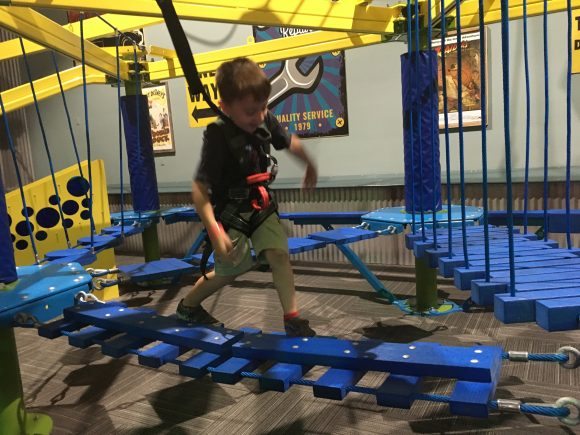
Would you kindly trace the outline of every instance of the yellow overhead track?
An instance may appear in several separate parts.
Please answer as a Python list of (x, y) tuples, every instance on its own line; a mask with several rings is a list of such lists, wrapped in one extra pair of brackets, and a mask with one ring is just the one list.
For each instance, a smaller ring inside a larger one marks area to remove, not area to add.
[[(75, 35), (41, 14), (29, 8), (0, 7), (0, 22), (3, 27), (40, 44), (58, 51), (76, 60), (81, 60), (81, 41), (79, 36)], [(89, 41), (85, 41), (85, 63), (97, 69), (113, 76), (117, 75), (116, 57), (109, 54), (104, 50)], [(121, 61), (120, 74), (123, 80), (129, 80), (129, 69), (126, 62)]]
[[(385, 41), (385, 37), (380, 35), (368, 35), (348, 34), (341, 32), (314, 32), (301, 35), (199, 54), (195, 56), (197, 67), (200, 73), (215, 71), (220, 64), (237, 56), (247, 56), (259, 63), (263, 63), (281, 60), (292, 57), (298, 57), (380, 43)], [(149, 70), (149, 81), (160, 81), (183, 76), (180, 64), (176, 57), (159, 61), (145, 63), (145, 70)], [(7, 111), (19, 109), (33, 102), (30, 85), (23, 85), (16, 88), (6, 91), (1, 94), (6, 106)], [(34, 81), (36, 93), (39, 100), (47, 98), (60, 92), (56, 74)], [(82, 85), (82, 79), (80, 66), (60, 72), (64, 89), (68, 90)], [(92, 84), (106, 84), (106, 75), (92, 68), (87, 68), (87, 83)], [(151, 55), (162, 57), (175, 54), (172, 50), (166, 50), (154, 47), (148, 49)], [(115, 50), (109, 48), (105, 50)]]
[[(296, 36), (261, 42), (244, 46), (235, 47), (194, 55), (198, 73), (215, 71), (219, 65), (225, 61), (238, 57), (249, 57), (257, 63), (264, 63), (281, 60), (324, 53), (385, 42), (385, 36), (373, 34), (352, 34), (341, 32), (314, 32)], [(174, 58), (148, 63), (149, 80), (154, 81), (160, 81), (184, 76), (178, 59)]]
[[(527, 11), (527, 16), (535, 16), (543, 14), (544, 10), (544, 4), (543, 0), (512, 0), (508, 1), (509, 11), (508, 15), (510, 20), (523, 18), (523, 2), (526, 1)], [(479, 25), (479, 15), (478, 0), (466, 0), (461, 3), (461, 24), (462, 28), (467, 28)], [(489, 24), (495, 23), (501, 21), (501, 0), (484, 0), (484, 23)], [(562, 12), (567, 10), (567, 0), (547, 0), (547, 9), (549, 13)], [(455, 17), (455, 0), (445, 0), (445, 9), (451, 8), (446, 15), (448, 17)], [(434, 20), (439, 19), (441, 14), (441, 7), (440, 2), (434, 2), (432, 8), (432, 15)], [(580, 8), (580, 0), (571, 0), (572, 9)], [(426, 3), (423, 4), (426, 9)]]
[[(120, 31), (125, 32), (157, 24), (163, 23), (163, 18), (157, 18), (119, 15), (113, 14), (106, 14), (101, 17)], [(114, 30), (98, 17), (93, 17), (83, 21), (85, 39), (92, 39), (114, 35)], [(23, 55), (18, 39), (13, 39), (4, 42), (0, 42), (0, 61)], [(48, 49), (44, 46), (24, 39), (24, 45), (26, 52), (30, 54), (43, 51)], [(80, 22), (67, 24), (62, 26), (62, 28), (80, 37)]]
[[(21, 108), (34, 102), (29, 82), (25, 84), (0, 93), (7, 113)], [(39, 101), (60, 93), (60, 88), (56, 74), (36, 80), (33, 82), (37, 98)], [(83, 83), (81, 65), (60, 72), (62, 84), (65, 91), (81, 86)], [(105, 74), (90, 67), (86, 67), (86, 76), (87, 84), (106, 84), (106, 78)]]
[[(321, 0), (177, 0), (173, 3), (180, 19), (254, 25), (310, 28), (321, 30), (346, 31), (360, 33), (375, 33), (390, 34), (394, 33), (394, 22), (402, 17), (401, 12), (405, 5), (397, 5), (390, 7), (371, 6), (364, 2)], [(42, 8), (52, 8), (155, 17), (161, 17), (161, 12), (155, 0), (0, 0), (0, 4)]]

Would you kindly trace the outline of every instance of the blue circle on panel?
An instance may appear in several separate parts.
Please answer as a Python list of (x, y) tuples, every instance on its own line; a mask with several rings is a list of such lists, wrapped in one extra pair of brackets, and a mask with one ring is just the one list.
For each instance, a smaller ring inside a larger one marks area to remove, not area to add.
[[(28, 227), (28, 225), (26, 221), (22, 221), (17, 224), (15, 228), (17, 233), (21, 236), (28, 236), (30, 233)], [(30, 223), (30, 229), (33, 233), (34, 231), (34, 226), (31, 221)]]
[(68, 218), (67, 217), (64, 221), (63, 226), (68, 229), (69, 227), (70, 229), (73, 225), (73, 220)]
[(21, 213), (25, 218), (28, 214), (28, 217), (30, 217), (34, 215), (34, 209), (30, 207), (26, 207), (26, 209), (22, 209)]
[(36, 232), (35, 236), (38, 241), (42, 241), (46, 239), (48, 235), (46, 231), (41, 231), (43, 230)]
[(83, 220), (89, 220), (90, 216), (90, 214), (88, 210), (83, 210), (80, 215)]
[(58, 205), (59, 201), (59, 198), (55, 195), (53, 195), (49, 197), (49, 203), (52, 205)]
[(19, 250), (23, 250), (27, 249), (28, 245), (28, 242), (25, 240), (18, 240), (20, 241), (16, 242), (16, 248)]
[(73, 215), (77, 213), (80, 207), (79, 206), (77, 202), (73, 200), (66, 200), (62, 206), (63, 212), (63, 213), (67, 215)]
[(44, 228), (51, 228), (57, 225), (60, 219), (59, 214), (56, 210), (52, 208), (47, 207), (42, 209), (37, 213), (36, 220), (39, 225)]
[(86, 195), (89, 190), (90, 186), (89, 182), (84, 178), (80, 176), (76, 176), (71, 178), (67, 183), (67, 191), (73, 196), (78, 197)]

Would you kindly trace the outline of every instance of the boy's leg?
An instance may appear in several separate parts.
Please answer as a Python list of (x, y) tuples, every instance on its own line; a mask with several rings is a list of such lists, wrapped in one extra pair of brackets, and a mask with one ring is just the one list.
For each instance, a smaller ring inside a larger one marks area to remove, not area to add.
[(215, 292), (224, 286), (230, 283), (235, 279), (235, 275), (229, 276), (219, 276), (213, 271), (207, 274), (207, 280), (202, 276), (195, 284), (193, 288), (184, 299), (179, 302), (176, 312), (177, 317), (190, 323), (203, 324), (219, 324), (221, 323), (210, 314), (201, 306), (201, 302)]
[(299, 317), (293, 273), (289, 258), (289, 255), (287, 251), (276, 249), (267, 249), (262, 252), (269, 263), (272, 270), (274, 286), (277, 288), (278, 294), (284, 313), (284, 324), (286, 332), (288, 336), (311, 337), (317, 334), (309, 325), (309, 321)]
[(294, 278), (288, 252), (276, 249), (265, 249), (264, 254), (272, 270), (273, 280), (274, 285), (277, 289), (279, 298), (285, 315), (292, 313), (297, 311), (296, 293), (295, 291)]
[(200, 306), (201, 302), (221, 288), (235, 280), (236, 276), (216, 276), (215, 271), (212, 271), (206, 274), (207, 278), (206, 280), (203, 276), (198, 279), (193, 288), (184, 299), (184, 305), (191, 307), (195, 307)]

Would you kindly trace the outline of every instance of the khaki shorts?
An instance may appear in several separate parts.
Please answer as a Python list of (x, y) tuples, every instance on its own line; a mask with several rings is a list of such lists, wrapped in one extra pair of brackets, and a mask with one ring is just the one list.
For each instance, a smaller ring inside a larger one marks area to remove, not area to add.
[[(263, 264), (267, 263), (264, 253), (265, 250), (272, 249), (288, 252), (288, 242), (287, 235), (283, 226), (277, 213), (272, 213), (253, 233), (249, 239), (242, 233), (234, 229), (229, 229), (228, 234), (234, 245), (233, 259), (228, 261), (223, 261), (217, 258), (215, 260), (215, 273), (219, 276), (230, 276), (239, 275), (251, 269), (255, 265), (251, 250), (252, 247), (259, 262)], [(241, 215), (247, 220), (251, 213)]]

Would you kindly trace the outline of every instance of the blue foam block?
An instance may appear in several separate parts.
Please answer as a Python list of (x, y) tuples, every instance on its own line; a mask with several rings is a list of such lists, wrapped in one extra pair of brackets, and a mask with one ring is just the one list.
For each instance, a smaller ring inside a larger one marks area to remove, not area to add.
[[(316, 337), (307, 339), (282, 337), (268, 334), (248, 335), (241, 341), (232, 346), (232, 355), (249, 360), (272, 360), (294, 364), (319, 365), (356, 371), (378, 371), (415, 376), (427, 376), (448, 377), (481, 382), (490, 382), (492, 377), (491, 371), (497, 364), (501, 364), (501, 348), (489, 346), (482, 347), (420, 346), (409, 347), (408, 345), (395, 343), (386, 343), (376, 340), (353, 341)], [(476, 364), (471, 362), (475, 349), (483, 351)]]
[(540, 300), (536, 302), (536, 321), (541, 327), (549, 331), (575, 330), (579, 328), (580, 308), (580, 297), (565, 298), (548, 300)]
[(466, 268), (460, 267), (454, 269), (454, 284), (458, 289), (465, 290), (471, 290), (471, 282), (476, 279), (481, 279), (485, 278), (485, 270), (479, 267), (474, 267)]
[(166, 363), (174, 360), (185, 350), (177, 346), (164, 343), (160, 343), (150, 348), (139, 351), (138, 354), (138, 358), (139, 364), (149, 367), (158, 368)]
[(364, 376), (365, 372), (363, 371), (355, 371), (342, 369), (330, 368), (315, 383), (313, 387), (313, 392), (315, 397), (325, 398), (333, 400), (343, 400), (349, 392), (349, 387), (353, 386)]
[(406, 409), (410, 409), (416, 397), (416, 395), (420, 393), (422, 381), (420, 377), (390, 374), (389, 376), (377, 390), (376, 398), (378, 405), (382, 406)]
[(311, 367), (294, 364), (280, 363), (275, 364), (262, 375), (259, 380), (260, 386), (262, 390), (267, 390), (283, 392), (287, 391), (291, 385), (290, 380), (301, 379), (302, 377)]
[(456, 415), (485, 418), (489, 417), (489, 407), (488, 403), (495, 391), (496, 383), (482, 383), (462, 381), (458, 381), (455, 385), (453, 393), (451, 395), (449, 404), (451, 413)]
[(425, 254), (425, 253), (428, 249), (432, 249), (435, 247), (432, 241), (416, 241), (413, 246), (413, 252), (416, 258), (422, 258)]
[(494, 295), (507, 292), (507, 284), (504, 282), (496, 282), (492, 281), (488, 282), (483, 279), (481, 280), (473, 280), (471, 283), (471, 297), (473, 301), (477, 304), (485, 306), (489, 306), (493, 305), (494, 301)]
[(439, 273), (444, 277), (449, 278), (454, 276), (454, 271), (456, 268), (461, 267), (465, 265), (465, 261), (462, 259), (457, 259), (453, 257), (452, 258), (444, 257), (440, 257), (438, 263)]
[(506, 324), (526, 322), (532, 322), (535, 318), (535, 311), (534, 304), (527, 299), (518, 297), (517, 294), (513, 297), (508, 294), (499, 294), (494, 296), (494, 314), (497, 319)]

